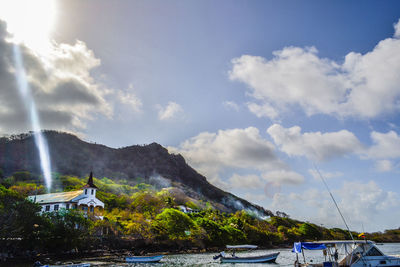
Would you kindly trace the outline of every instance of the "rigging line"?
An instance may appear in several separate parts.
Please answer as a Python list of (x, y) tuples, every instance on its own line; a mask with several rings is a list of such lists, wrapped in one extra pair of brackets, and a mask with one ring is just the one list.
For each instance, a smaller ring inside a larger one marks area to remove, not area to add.
[(350, 235), (352, 240), (355, 242), (355, 241), (351, 232), (347, 224), (345, 219), (340, 210), (337, 203), (330, 190), (328, 186), (316, 165), (313, 162), (314, 167), (319, 175), (320, 178), (325, 186), (331, 197), (342, 219)]

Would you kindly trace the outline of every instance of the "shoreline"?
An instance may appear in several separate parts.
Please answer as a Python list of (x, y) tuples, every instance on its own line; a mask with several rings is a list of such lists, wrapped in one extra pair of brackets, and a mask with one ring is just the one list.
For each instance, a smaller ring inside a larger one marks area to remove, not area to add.
[[(107, 250), (98, 250), (69, 253), (57, 253), (51, 254), (51, 253), (39, 255), (31, 257), (8, 258), (7, 260), (0, 262), (0, 267), (7, 266), (32, 266), (37, 261), (47, 264), (64, 264), (71, 263), (94, 262), (98, 263), (94, 266), (99, 266), (111, 263), (125, 263), (125, 257), (134, 255), (139, 256), (166, 255), (196, 254), (207, 253), (219, 253), (226, 248), (222, 248), (214, 247), (212, 248), (192, 248), (176, 250), (152, 251), (146, 251), (142, 250), (138, 253), (125, 249)], [(258, 250), (281, 249), (286, 249), (292, 247), (287, 245), (281, 245), (279, 246), (259, 247)]]

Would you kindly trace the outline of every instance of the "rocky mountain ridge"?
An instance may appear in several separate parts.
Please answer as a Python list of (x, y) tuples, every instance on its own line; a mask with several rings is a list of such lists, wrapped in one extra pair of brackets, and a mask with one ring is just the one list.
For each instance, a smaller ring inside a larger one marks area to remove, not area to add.
[[(111, 179), (133, 179), (140, 177), (147, 181), (155, 183), (158, 177), (167, 182), (183, 188), (185, 192), (195, 198), (203, 198), (203, 200), (218, 203), (217, 208), (223, 211), (231, 212), (242, 209), (248, 209), (262, 216), (272, 216), (272, 212), (253, 204), (230, 193), (222, 190), (209, 183), (206, 178), (189, 166), (181, 155), (170, 154), (167, 149), (156, 143), (145, 145), (135, 145), (117, 149), (98, 144), (86, 142), (71, 134), (53, 131), (44, 131), (43, 133), (48, 143), (52, 167), (52, 172), (83, 177), (93, 170), (97, 177), (107, 177)], [(33, 133), (0, 138), (0, 168), (6, 177), (18, 171), (28, 171), (35, 175), (39, 176), (41, 172), (38, 154), (34, 141)]]

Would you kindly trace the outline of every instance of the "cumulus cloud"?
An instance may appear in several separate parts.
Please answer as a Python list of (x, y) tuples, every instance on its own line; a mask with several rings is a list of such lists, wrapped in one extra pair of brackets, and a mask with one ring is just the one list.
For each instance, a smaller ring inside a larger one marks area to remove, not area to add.
[(373, 144), (368, 150), (367, 155), (368, 158), (378, 159), (399, 158), (400, 156), (400, 137), (397, 133), (393, 131), (389, 131), (388, 133), (380, 133), (375, 131), (371, 133), (371, 137)]
[[(20, 49), (24, 63), (28, 84), (31, 89), (41, 121), (42, 127), (63, 130), (77, 130), (85, 128), (87, 120), (92, 119), (94, 114), (100, 114), (110, 117), (112, 113), (112, 107), (106, 102), (107, 89), (101, 84), (96, 82), (90, 71), (100, 65), (100, 61), (94, 54), (83, 42), (78, 41), (73, 45), (52, 43), (48, 54), (38, 56), (36, 52), (27, 46), (20, 44)], [(0, 93), (0, 118), (1, 124), (0, 132), (5, 133), (11, 133), (31, 130), (27, 114), (23, 103), (19, 95), (15, 75), (15, 66), (13, 54), (13, 43), (9, 40), (5, 22), (0, 21), (0, 78), (1, 82)]]
[(178, 104), (174, 102), (168, 102), (167, 106), (165, 107), (158, 106), (159, 112), (158, 111), (158, 116), (159, 120), (170, 120), (177, 117), (178, 116), (182, 115), (184, 111), (182, 107)]
[[(399, 196), (395, 193), (391, 191), (386, 191), (379, 187), (373, 180), (366, 183), (354, 181), (352, 182), (344, 182), (342, 187), (332, 191), (339, 206), (351, 229), (361, 231), (361, 225), (364, 224), (368, 231), (374, 231), (381, 230), (382, 227), (387, 229), (396, 224), (399, 213), (400, 203)], [(345, 227), (328, 193), (317, 189), (307, 189), (304, 193), (276, 194), (269, 208), (276, 210), (282, 210), (297, 218), (311, 221), (322, 224), (328, 227)], [(387, 217), (388, 212), (395, 216)], [(396, 211), (394, 215), (392, 211)]]
[(239, 81), (245, 83), (249, 89), (248, 94), (253, 97), (253, 101), (248, 104), (250, 111), (260, 117), (265, 116), (273, 118), (280, 114), (288, 108), (300, 106), (307, 115), (324, 114), (343, 117), (347, 116), (367, 118), (373, 118), (385, 114), (397, 112), (400, 108), (399, 102), (400, 98), (400, 77), (399, 73), (400, 69), (400, 21), (395, 24), (395, 33), (393, 38), (388, 38), (379, 42), (370, 52), (363, 54), (352, 52), (346, 55), (344, 62), (340, 63), (327, 58), (319, 58), (317, 49), (313, 47), (302, 48), (296, 47), (286, 47), (281, 50), (273, 52), (273, 58), (269, 60), (260, 56), (244, 55), (232, 60), (232, 69), (229, 74), (231, 80)]
[(267, 132), (273, 139), (275, 143), (279, 146), (282, 151), (291, 156), (304, 156), (313, 160), (326, 160), (342, 156), (353, 153), (356, 153), (362, 150), (362, 145), (354, 134), (346, 130), (342, 130), (337, 132), (327, 132), (329, 133), (314, 132), (302, 133), (300, 127), (296, 126), (289, 128), (285, 128), (278, 124), (274, 124), (268, 128)]
[(395, 208), (397, 210), (400, 206), (400, 202), (397, 193), (390, 191), (385, 191), (382, 189), (373, 181), (366, 183), (355, 182), (345, 182), (341, 190), (336, 193), (341, 197), (340, 205), (347, 218), (351, 219), (353, 223), (360, 223), (368, 221), (376, 222), (379, 218), (378, 215), (386, 219), (383, 220), (390, 220), (381, 214), (384, 214)]
[(177, 147), (169, 147), (169, 150), (174, 153), (181, 153), (188, 161), (188, 162), (208, 178), (212, 182), (218, 182), (220, 173), (230, 168), (245, 169), (252, 169), (264, 171), (273, 169), (286, 168), (286, 165), (277, 158), (274, 145), (261, 137), (258, 129), (254, 127), (250, 127), (245, 129), (240, 129), (220, 130), (216, 133), (204, 132), (183, 142)]

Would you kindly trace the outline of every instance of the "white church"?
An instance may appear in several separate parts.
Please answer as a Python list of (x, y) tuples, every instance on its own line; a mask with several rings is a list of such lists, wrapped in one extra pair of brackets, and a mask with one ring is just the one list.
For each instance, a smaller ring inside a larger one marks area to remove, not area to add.
[(91, 216), (98, 219), (103, 219), (102, 213), (103, 215), (104, 203), (96, 198), (96, 192), (98, 188), (94, 185), (93, 180), (93, 175), (91, 171), (87, 184), (80, 190), (65, 192), (29, 196), (28, 199), (35, 203), (39, 203), (42, 209), (41, 212), (50, 212), (57, 211), (61, 209), (76, 209), (81, 211), (87, 216)]

